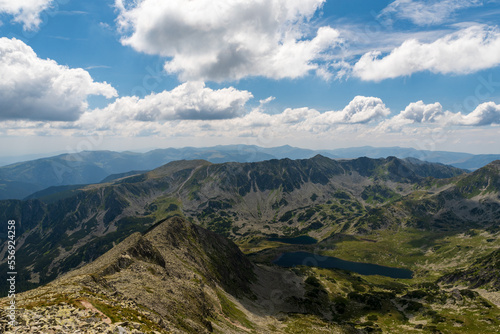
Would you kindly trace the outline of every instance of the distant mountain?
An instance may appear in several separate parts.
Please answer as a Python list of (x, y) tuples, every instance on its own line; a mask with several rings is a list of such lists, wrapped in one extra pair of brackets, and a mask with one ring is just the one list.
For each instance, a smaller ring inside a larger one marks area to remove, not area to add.
[(289, 147), (262, 150), (255, 146), (219, 146), (211, 148), (194, 148), (188, 147), (180, 149), (171, 148), (151, 151), (146, 153), (99, 151), (93, 151), (70, 154), (64, 154), (53, 157), (12, 164), (0, 168), (0, 199), (22, 199), (33, 193), (49, 187), (68, 185), (98, 183), (111, 175), (127, 173), (136, 170), (151, 170), (172, 161), (201, 159), (216, 163), (232, 161), (237, 162), (248, 162), (268, 160), (272, 158), (289, 156), (294, 157), (310, 157), (315, 155), (314, 151), (298, 149)]
[(49, 187), (58, 186), (99, 183), (111, 175), (150, 170), (161, 166), (171, 161), (184, 160), (205, 160), (213, 163), (236, 162), (255, 162), (273, 159), (308, 159), (318, 154), (335, 159), (351, 159), (365, 156), (371, 158), (385, 158), (391, 156), (402, 158), (416, 158), (424, 161), (441, 163), (464, 169), (473, 170), (477, 169), (496, 159), (500, 159), (500, 155), (475, 155), (463, 153), (420, 151), (414, 149), (394, 147), (384, 148), (365, 147), (333, 150), (313, 150), (297, 148), (286, 145), (280, 147), (266, 148), (250, 145), (229, 145), (203, 148), (188, 147), (179, 149), (174, 148), (153, 150), (145, 153), (101, 151), (94, 151), (71, 154), (64, 154), (52, 157), (17, 163), (6, 166), (0, 167), (0, 199), (22, 199), (36, 192)]
[(463, 161), (459, 161), (451, 163), (447, 163), (449, 164), (459, 168), (471, 170), (472, 171), (480, 168), (492, 162), (500, 159), (500, 155), (490, 154), (483, 154), (481, 155), (475, 155)]
[(493, 161), (500, 159), (500, 154), (481, 154), (477, 155), (466, 153), (440, 151), (418, 150), (412, 148), (390, 147), (378, 147), (364, 146), (366, 147), (351, 148), (328, 150), (327, 152), (335, 157), (344, 158), (355, 158), (363, 156), (371, 158), (381, 158), (391, 156), (395, 156), (402, 159), (410, 157), (425, 161), (440, 163), (468, 170), (475, 170), (484, 166)]
[(54, 156), (65, 153), (63, 152), (54, 152), (50, 153), (46, 153), (30, 154), (11, 156), (0, 156), (0, 167), (21, 162), (25, 162), (42, 158), (45, 158)]
[(419, 150), (413, 148), (391, 147), (381, 147), (363, 146), (365, 147), (344, 148), (331, 150), (327, 151), (329, 152), (343, 158), (355, 158), (360, 156), (364, 156), (372, 158), (378, 158), (390, 156), (395, 156), (401, 158), (413, 157), (425, 161), (430, 161), (427, 159), (440, 160), (438, 161), (432, 161), (447, 164), (451, 161), (457, 161), (461, 159), (465, 159), (473, 156), (472, 154), (437, 151)]

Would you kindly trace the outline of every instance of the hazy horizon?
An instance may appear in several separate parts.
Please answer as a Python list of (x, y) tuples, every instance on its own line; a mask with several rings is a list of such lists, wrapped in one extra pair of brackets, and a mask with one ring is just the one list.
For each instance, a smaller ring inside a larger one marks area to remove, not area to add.
[(415, 147), (393, 146), (375, 146), (369, 145), (345, 147), (325, 148), (303, 147), (285, 144), (281, 145), (275, 145), (267, 146), (251, 144), (219, 144), (206, 146), (201, 145), (193, 146), (190, 145), (182, 146), (149, 147), (133, 149), (124, 149), (126, 150), (108, 148), (91, 150), (62, 150), (58, 151), (36, 152), (24, 154), (2, 155), (0, 153), (0, 159), (8, 158), (27, 157), (38, 157), (33, 159), (56, 156), (63, 154), (76, 154), (88, 151), (109, 151), (121, 153), (126, 152), (141, 153), (145, 153), (156, 150), (172, 149), (176, 149), (180, 150), (188, 148), (196, 148), (198, 149), (233, 146), (253, 146), (265, 149), (277, 148), (287, 146), (292, 148), (316, 151), (331, 151), (347, 149), (373, 148), (376, 149), (389, 149), (393, 148), (406, 149), (413, 149), (419, 151), (444, 152), (455, 153), (462, 153), (474, 155), (491, 154), (495, 155), (500, 153), (478, 153), (462, 151), (434, 150), (419, 149)]

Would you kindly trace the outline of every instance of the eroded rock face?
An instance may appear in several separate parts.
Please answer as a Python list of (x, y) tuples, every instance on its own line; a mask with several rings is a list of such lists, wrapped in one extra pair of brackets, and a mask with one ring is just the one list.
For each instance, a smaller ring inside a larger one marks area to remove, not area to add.
[[(234, 295), (243, 298), (255, 298), (250, 287), (256, 279), (253, 265), (230, 240), (176, 217), (163, 222), (144, 235), (136, 232), (92, 263), (70, 273), (45, 286), (18, 295), (17, 333), (39, 332), (44, 333), (104, 333), (149, 333), (153, 332), (204, 333), (213, 332), (214, 326), (222, 328), (234, 320), (225, 320), (222, 306), (238, 309), (231, 301)], [(6, 322), (1, 325), (4, 331), (8, 330)], [(7, 305), (9, 300), (3, 299), (0, 303)]]

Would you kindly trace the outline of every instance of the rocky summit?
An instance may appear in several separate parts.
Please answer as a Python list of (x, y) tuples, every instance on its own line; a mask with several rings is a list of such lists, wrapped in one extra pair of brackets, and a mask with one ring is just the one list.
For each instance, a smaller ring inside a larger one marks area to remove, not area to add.
[[(2, 325), (7, 333), (31, 332), (60, 333), (65, 331), (75, 333), (171, 333), (207, 333), (211, 332), (232, 333), (245, 333), (278, 320), (269, 317), (284, 311), (298, 312), (303, 311), (303, 306), (284, 303), (287, 298), (304, 295), (303, 278), (285, 270), (254, 265), (245, 257), (234, 243), (214, 233), (179, 218), (172, 218), (155, 226), (146, 234), (135, 233), (90, 264), (71, 272), (40, 288), (23, 293), (18, 296), (17, 326), (14, 331), (9, 331), (5, 321)], [(273, 290), (280, 291), (279, 295), (269, 296)]]

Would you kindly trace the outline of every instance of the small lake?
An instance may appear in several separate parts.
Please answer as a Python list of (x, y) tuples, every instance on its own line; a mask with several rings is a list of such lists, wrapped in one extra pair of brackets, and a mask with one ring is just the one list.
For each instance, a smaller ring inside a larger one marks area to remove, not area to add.
[(280, 242), (288, 244), (310, 245), (318, 243), (317, 242), (317, 240), (309, 236), (300, 236), (298, 237), (288, 238), (284, 237), (280, 238), (269, 238), (266, 240), (271, 241)]
[(291, 267), (299, 265), (310, 266), (331, 269), (333, 268), (352, 271), (362, 275), (379, 275), (394, 278), (401, 278), (408, 279), (412, 278), (413, 272), (407, 269), (389, 267), (366, 263), (363, 263), (348, 261), (333, 257), (323, 256), (307, 252), (289, 252), (283, 254), (277, 259), (273, 263), (283, 267)]

